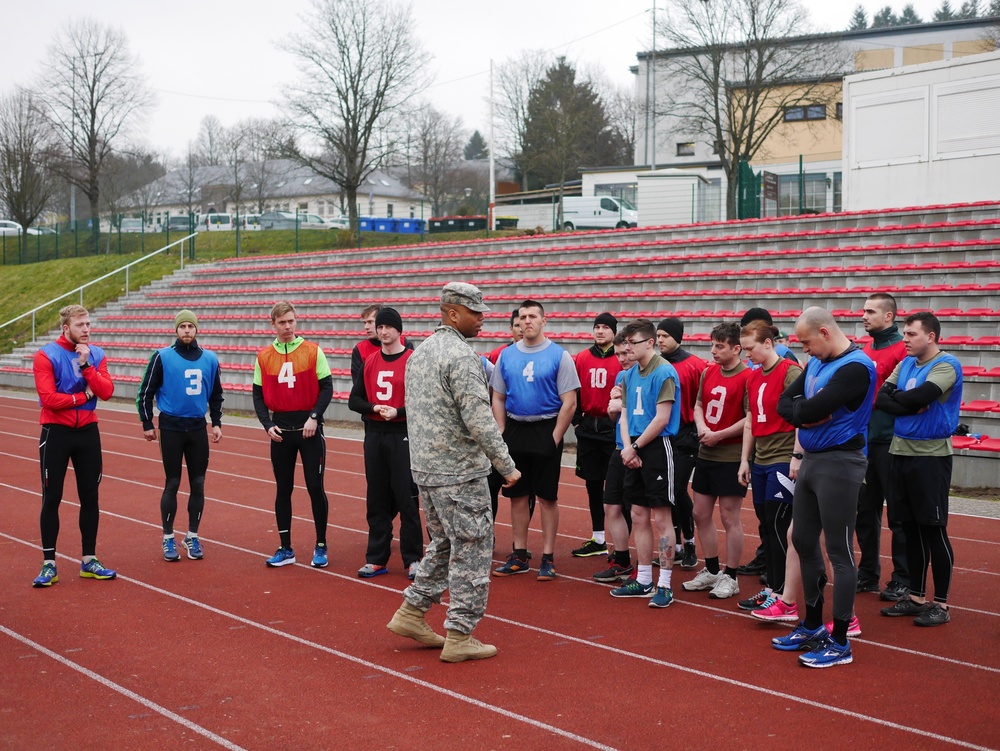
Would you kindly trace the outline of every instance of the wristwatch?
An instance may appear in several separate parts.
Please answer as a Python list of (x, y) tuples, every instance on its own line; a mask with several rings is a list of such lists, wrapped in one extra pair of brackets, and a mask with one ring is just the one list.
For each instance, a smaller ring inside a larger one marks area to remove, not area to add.
[(309, 416), (310, 418), (315, 420), (318, 421), (319, 417), (319, 416), (316, 412), (312, 412)]
[(638, 451), (639, 449), (637, 442), (633, 442), (631, 445), (631, 447), (634, 451)]
[(804, 454), (801, 452), (793, 452), (792, 454), (792, 458), (799, 460), (805, 459), (804, 458)]

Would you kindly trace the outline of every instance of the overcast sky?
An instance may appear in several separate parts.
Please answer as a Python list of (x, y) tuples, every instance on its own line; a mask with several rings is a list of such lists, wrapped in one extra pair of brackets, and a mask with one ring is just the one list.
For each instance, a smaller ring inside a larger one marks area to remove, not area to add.
[[(66, 20), (84, 15), (123, 29), (158, 102), (145, 122), (146, 143), (153, 148), (177, 157), (184, 153), (205, 115), (215, 115), (227, 126), (247, 116), (272, 117), (284, 83), (296, 76), (292, 58), (275, 45), (280, 39), (301, 29), (310, 0), (170, 0), (164, 4), (129, 0), (28, 0), (5, 3), (0, 59), (0, 93), (7, 94), (17, 85), (30, 85), (38, 75), (53, 35)], [(582, 71), (602, 71), (608, 81), (629, 86), (632, 78), (627, 69), (636, 63), (636, 52), (651, 48), (650, 18), (653, 0), (508, 0), (483, 4), (472, 0), (412, 0), (416, 36), (433, 56), (434, 82), (423, 94), (439, 109), (461, 117), (469, 131), (479, 128), (488, 139), (488, 74), (491, 58), (495, 65), (526, 50), (546, 50), (566, 57)], [(833, 31), (847, 27), (856, 0), (803, 0), (816, 31)], [(912, 0), (919, 15), (928, 21), (941, 0)], [(865, 1), (869, 16), (886, 2)], [(663, 14), (667, 0), (655, 0), (658, 13)], [(904, 3), (898, 0), (892, 5), (898, 13)]]

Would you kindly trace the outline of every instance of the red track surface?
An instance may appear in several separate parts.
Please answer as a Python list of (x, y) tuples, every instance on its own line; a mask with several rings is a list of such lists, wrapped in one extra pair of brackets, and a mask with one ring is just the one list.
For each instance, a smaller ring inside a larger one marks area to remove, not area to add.
[[(330, 568), (316, 571), (306, 564), (313, 538), (305, 488), (296, 490), (293, 538), (304, 564), (271, 571), (262, 562), (276, 548), (272, 481), (265, 437), (259, 428), (227, 425), (223, 442), (213, 447), (203, 525), (206, 559), (169, 564), (161, 558), (158, 501), (163, 478), (157, 448), (143, 440), (136, 415), (102, 407), (101, 430), (105, 456), (99, 555), (120, 577), (106, 582), (78, 579), (75, 488), (68, 482), (60, 539), (60, 583), (41, 591), (29, 586), (39, 567), (37, 407), (31, 400), (3, 397), (0, 436), (0, 556), (0, 748), (145, 749), (190, 743), (199, 748), (432, 748), (436, 749), (685, 748), (902, 748), (1000, 748), (1000, 612), (1000, 521), (954, 516), (949, 528), (956, 554), (952, 624), (938, 629), (917, 629), (906, 619), (881, 618), (876, 595), (859, 595), (856, 609), (865, 633), (853, 642), (854, 664), (823, 671), (800, 668), (794, 656), (771, 650), (768, 640), (783, 629), (754, 622), (729, 601), (715, 602), (679, 587), (693, 572), (674, 571), (675, 605), (663, 612), (647, 608), (646, 601), (616, 601), (589, 578), (603, 561), (571, 558), (569, 550), (590, 534), (584, 488), (565, 470), (556, 582), (540, 583), (531, 575), (493, 581), (488, 612), (476, 635), (499, 646), (499, 657), (479, 663), (442, 664), (435, 653), (400, 639), (384, 629), (408, 581), (395, 553), (390, 574), (370, 581), (356, 579), (366, 543), (363, 466), (358, 442), (329, 438)], [(501, 503), (496, 555), (510, 548), (509, 516)], [(748, 501), (744, 517), (749, 549), (757, 527)], [(434, 608), (428, 619), (439, 630), (445, 609)], [(757, 582), (742, 578), (743, 597)], [(530, 542), (540, 547), (536, 518)]]

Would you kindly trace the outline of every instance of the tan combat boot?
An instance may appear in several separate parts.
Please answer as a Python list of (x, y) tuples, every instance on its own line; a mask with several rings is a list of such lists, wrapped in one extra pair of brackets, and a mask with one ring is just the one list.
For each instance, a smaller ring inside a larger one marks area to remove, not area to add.
[(483, 644), (471, 635), (448, 629), (447, 637), (439, 659), (445, 662), (454, 663), (472, 659), (486, 659), (497, 655), (496, 646)]
[(424, 612), (409, 603), (404, 601), (387, 625), (388, 629), (398, 635), (412, 639), (426, 646), (441, 647), (446, 644), (445, 638), (433, 631), (425, 619)]

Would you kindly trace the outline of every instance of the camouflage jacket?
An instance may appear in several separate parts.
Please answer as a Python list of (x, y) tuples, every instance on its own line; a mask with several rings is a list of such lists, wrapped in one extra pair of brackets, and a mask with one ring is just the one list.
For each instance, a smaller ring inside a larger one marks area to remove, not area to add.
[(406, 364), (405, 397), (412, 476), (418, 485), (435, 486), (459, 483), (488, 475), (491, 463), (503, 475), (509, 475), (515, 467), (492, 413), (482, 360), (472, 349), (467, 340), (453, 327), (441, 325), (431, 336), (418, 346)]

